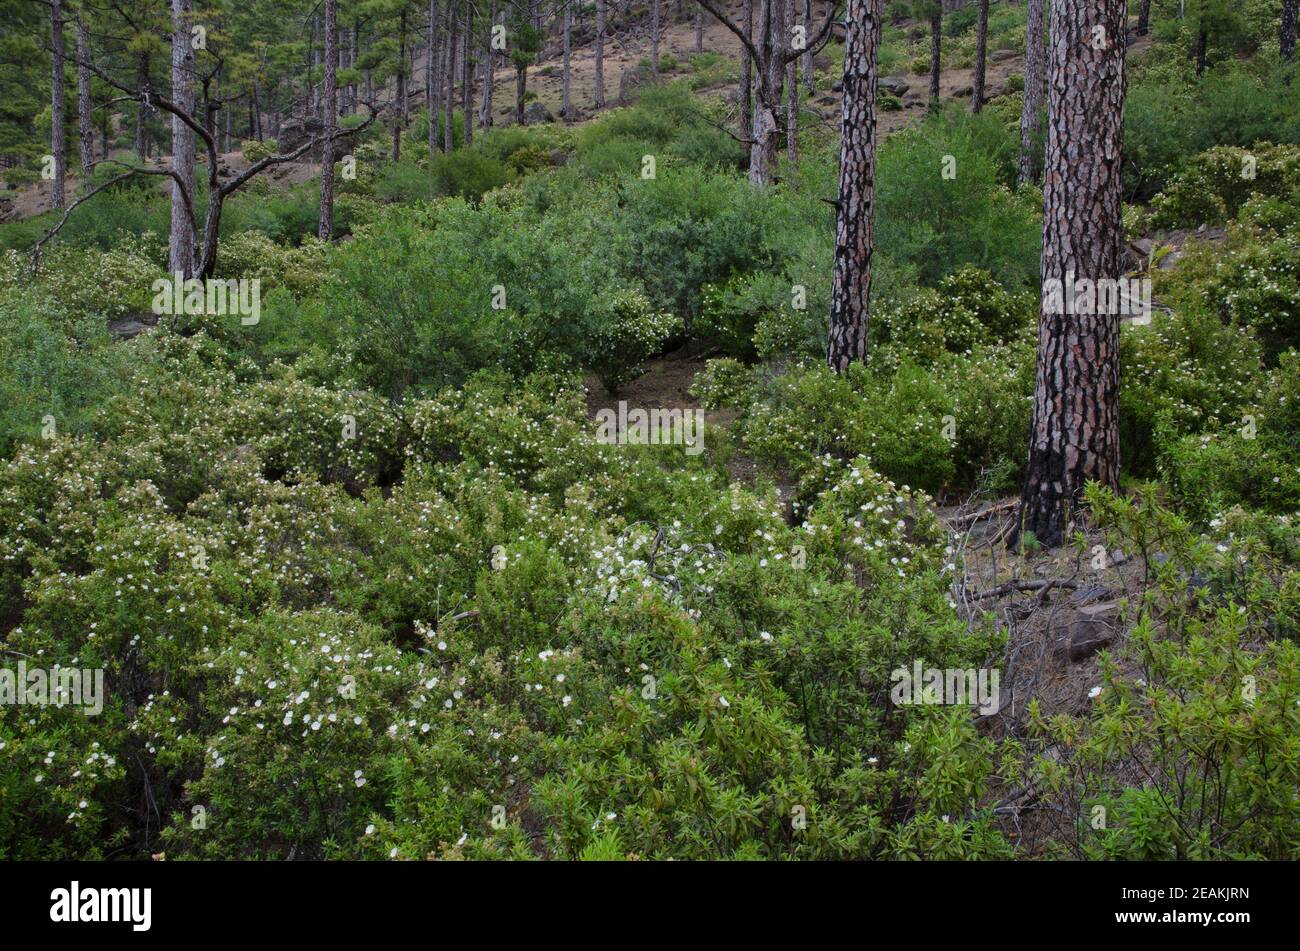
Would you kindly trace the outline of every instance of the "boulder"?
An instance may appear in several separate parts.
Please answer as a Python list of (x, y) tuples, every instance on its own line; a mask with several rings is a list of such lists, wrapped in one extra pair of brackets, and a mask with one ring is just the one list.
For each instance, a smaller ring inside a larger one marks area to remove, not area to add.
[(107, 328), (111, 334), (120, 339), (130, 339), (157, 325), (160, 318), (151, 312), (139, 312), (112, 319), (107, 323)]
[[(285, 122), (279, 130), (277, 141), (279, 153), (284, 154), (294, 152), (310, 140), (323, 135), (325, 130), (323, 120), (314, 116), (292, 118)], [(346, 134), (336, 139), (335, 146), (335, 156), (343, 155), (352, 149), (351, 134)], [(324, 146), (318, 142), (310, 151), (301, 157), (305, 160), (321, 161)]]
[(973, 86), (967, 85), (953, 91), (953, 96), (959, 98), (964, 98), (973, 96)]
[(897, 97), (901, 98), (906, 95), (910, 87), (909, 81), (901, 76), (888, 76), (880, 79), (878, 85), (881, 90)]
[(1068, 648), (1069, 659), (1074, 662), (1080, 662), (1113, 642), (1119, 636), (1118, 613), (1119, 607), (1117, 602), (1109, 601), (1078, 607), (1076, 618), (1072, 626)]
[(548, 123), (557, 121), (555, 117), (546, 106), (539, 101), (534, 100), (525, 107), (524, 114), (524, 125), (543, 123)]
[(1002, 62), (1014, 58), (1018, 55), (1014, 50), (1005, 49), (993, 50), (989, 55), (989, 59), (993, 62)]

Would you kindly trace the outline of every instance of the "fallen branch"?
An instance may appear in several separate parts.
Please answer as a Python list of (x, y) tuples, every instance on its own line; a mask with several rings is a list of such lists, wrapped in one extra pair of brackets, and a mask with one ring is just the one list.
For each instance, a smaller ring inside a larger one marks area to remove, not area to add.
[(1045, 592), (1054, 588), (1075, 589), (1079, 587), (1079, 582), (1067, 579), (1044, 579), (1042, 580), (1024, 581), (1018, 580), (1005, 583), (993, 589), (972, 595), (970, 599), (975, 601), (1004, 596), (1011, 593), (1036, 591)]

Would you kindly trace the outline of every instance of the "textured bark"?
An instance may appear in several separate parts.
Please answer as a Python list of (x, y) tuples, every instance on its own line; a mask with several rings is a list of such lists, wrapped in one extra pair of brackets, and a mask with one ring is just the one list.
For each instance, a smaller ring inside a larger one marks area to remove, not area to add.
[[(806, 50), (802, 57), (802, 69), (806, 88), (809, 96), (815, 95), (815, 84), (812, 48), (812, 44), (808, 43)], [(812, 0), (803, 0), (802, 17), (801, 21), (805, 28), (805, 37), (812, 28), (813, 21)]]
[(571, 52), (572, 17), (572, 3), (566, 3), (563, 15), (563, 33), (562, 86), (562, 103), (561, 114), (567, 119), (571, 118), (572, 109), (571, 100), (571, 68), (570, 64)]
[(765, 186), (771, 182), (776, 168), (780, 130), (777, 117), (781, 111), (785, 64), (784, 58), (785, 46), (783, 42), (784, 0), (760, 0), (756, 44), (758, 55), (756, 64), (755, 110), (748, 176), (750, 183), (756, 186)]
[(443, 89), (444, 102), (443, 131), (444, 151), (450, 153), (454, 148), (454, 91), (455, 81), (456, 19), (449, 1), (446, 16), (446, 30), (444, 40), (445, 47)]
[[(786, 109), (786, 124), (787, 156), (792, 166), (797, 160), (798, 114), (799, 101), (798, 92), (798, 72), (799, 58), (791, 58), (786, 65), (785, 80), (788, 92), (788, 99)], [(785, 7), (785, 37), (790, 38), (795, 24), (795, 0), (787, 0)]]
[(651, 59), (652, 73), (657, 77), (660, 71), (660, 0), (651, 0), (651, 22), (650, 26), (651, 38)]
[(437, 39), (438, 7), (437, 0), (428, 0), (428, 25), (425, 50), (426, 61), (425, 80), (425, 103), (428, 120), (427, 145), (431, 155), (438, 150), (438, 106), (436, 77), (438, 73), (437, 53), (438, 49)]
[(595, 9), (596, 24), (595, 49), (595, 69), (594, 108), (599, 109), (605, 108), (604, 72), (603, 67), (606, 24), (606, 5), (605, 0), (596, 0)]
[(1151, 0), (1141, 0), (1137, 25), (1136, 28), (1136, 35), (1141, 36), (1148, 35), (1150, 20)]
[(976, 30), (976, 47), (973, 84), (972, 111), (977, 113), (981, 111), (985, 100), (985, 95), (987, 64), (987, 32), (989, 13), (989, 0), (979, 0)]
[(1280, 53), (1283, 61), (1290, 62), (1295, 59), (1296, 44), (1297, 9), (1300, 5), (1300, 0), (1283, 0), (1280, 27)]
[(697, 3), (695, 7), (694, 16), (694, 51), (697, 55), (703, 53), (704, 17), (704, 11), (702, 6)]
[(881, 34), (881, 0), (849, 0), (846, 18), (847, 25), (843, 87), (843, 109), (834, 270), (829, 322), (827, 363), (837, 372), (843, 372), (851, 362), (863, 360), (867, 351), (874, 221), (875, 105), (877, 82), (877, 55)]
[(1024, 94), (1020, 127), (1021, 143), (1017, 181), (1021, 184), (1038, 181), (1040, 168), (1040, 150), (1042, 143), (1042, 111), (1046, 62), (1045, 49), (1042, 41), (1046, 0), (1027, 0), (1026, 55), (1024, 77)]
[(318, 237), (326, 241), (332, 240), (334, 212), (334, 169), (336, 146), (334, 135), (338, 126), (337, 77), (337, 65), (339, 56), (337, 18), (337, 0), (325, 0), (324, 15), (324, 64), (322, 88), (322, 105), (325, 134), (329, 137), (323, 142)]
[(1116, 280), (1122, 276), (1121, 161), (1124, 92), (1125, 0), (1054, 0), (1050, 37), (1049, 120), (1044, 181), (1044, 218), (1041, 274), (1046, 292), (1049, 281), (1061, 281), (1062, 293), (1055, 302), (1044, 292), (1040, 315), (1038, 355), (1026, 483), (1021, 502), (1020, 531), (1030, 531), (1047, 546), (1059, 545), (1075, 527), (1082, 490), (1089, 480), (1115, 490), (1119, 482), (1119, 315), (1073, 312), (1091, 309), (1078, 302), (1076, 281)]
[[(169, 248), (169, 265), (172, 273), (181, 272), (186, 279), (195, 276), (195, 233), (189, 210), (195, 171), (195, 134), (192, 128), (174, 114), (171, 118), (172, 142), (172, 167), (181, 181), (172, 181), (171, 218)], [(188, 115), (194, 115), (196, 102), (195, 75), (195, 55), (191, 44), (192, 0), (172, 0), (172, 101)]]
[(473, 76), (472, 59), (473, 21), (473, 8), (468, 2), (465, 6), (465, 15), (462, 51), (462, 102), (463, 124), (463, 144), (467, 147), (472, 144), (473, 134)]
[(399, 52), (396, 85), (397, 106), (393, 120), (392, 131), (392, 162), (396, 163), (400, 161), (401, 145), (401, 136), (408, 117), (408, 99), (406, 61), (406, 12), (404, 7), (400, 16), (399, 39)]
[(52, 75), (51, 103), (52, 113), (51, 148), (54, 175), (51, 191), (51, 205), (55, 208), (62, 208), (65, 203), (65, 155), (66, 151), (65, 130), (65, 94), (63, 20), (62, 0), (51, 0)]
[(525, 122), (524, 114), (527, 76), (527, 67), (522, 65), (516, 65), (516, 89), (515, 118), (516, 124), (522, 126)]
[(930, 18), (931, 52), (929, 91), (929, 99), (932, 105), (938, 102), (940, 95), (941, 54), (942, 25), (943, 7), (939, 0), (933, 0), (934, 4), (932, 8)]
[(1202, 27), (1198, 32), (1194, 43), (1193, 52), (1196, 68), (1196, 76), (1201, 77), (1205, 71), (1208, 40), (1207, 31)]
[[(754, 117), (752, 96), (754, 63), (747, 47), (741, 46), (741, 74), (738, 98), (739, 120), (739, 130), (745, 155), (745, 161), (748, 166), (753, 145)], [(754, 35), (754, 15), (753, 0), (742, 0), (742, 26), (746, 35), (752, 39)]]
[[(146, 126), (149, 109), (144, 99), (144, 93), (148, 85), (148, 55), (142, 52), (138, 56), (137, 61), (136, 84), (138, 99), (135, 116), (134, 141), (134, 152), (138, 162), (143, 162), (146, 157)], [(252, 135), (252, 123), (250, 110), (250, 138)]]
[(83, 177), (88, 177), (95, 161), (94, 154), (94, 132), (91, 75), (89, 65), (91, 58), (90, 35), (84, 21), (78, 19), (78, 44), (77, 60), (79, 156)]
[(495, 64), (496, 52), (492, 49), (491, 28), (497, 21), (495, 1), (489, 5), (489, 24), (483, 48), (483, 70), (484, 78), (482, 100), (480, 111), (480, 126), (487, 131), (493, 127), (493, 97), (495, 77)]

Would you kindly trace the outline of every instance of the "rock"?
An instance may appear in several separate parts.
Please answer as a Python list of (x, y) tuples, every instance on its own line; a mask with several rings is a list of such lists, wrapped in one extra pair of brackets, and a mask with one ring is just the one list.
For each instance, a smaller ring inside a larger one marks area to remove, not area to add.
[(553, 167), (558, 167), (566, 165), (569, 159), (569, 153), (563, 149), (553, 149), (549, 155), (549, 164)]
[(827, 95), (819, 98), (817, 102), (822, 105), (835, 105), (837, 101), (834, 96)]
[(907, 94), (910, 87), (909, 81), (900, 76), (888, 76), (880, 79), (878, 84), (880, 89), (888, 93), (900, 98)]
[(964, 98), (973, 96), (973, 86), (967, 85), (954, 90), (952, 96), (959, 98)]
[(843, 81), (838, 79), (833, 82), (832, 87), (832, 92), (843, 92)]
[(1004, 49), (995, 50), (990, 53), (989, 58), (992, 62), (1002, 62), (1014, 58), (1018, 55), (1014, 50)]
[(524, 124), (528, 125), (542, 123), (549, 123), (557, 121), (555, 117), (546, 106), (539, 101), (534, 100), (525, 107), (524, 114)]
[(1113, 642), (1119, 634), (1118, 617), (1118, 602), (1109, 601), (1080, 607), (1072, 627), (1068, 649), (1069, 659), (1074, 662), (1082, 661)]
[(620, 79), (618, 100), (621, 105), (630, 104), (643, 88), (659, 84), (661, 80), (654, 75), (652, 68), (649, 64), (645, 63), (623, 71)]
[(1102, 585), (1083, 585), (1070, 595), (1069, 601), (1072, 605), (1079, 606), (1087, 605), (1100, 599), (1110, 597), (1113, 592), (1109, 587)]
[(830, 69), (832, 64), (831, 60), (826, 56), (822, 54), (818, 54), (813, 57), (813, 67), (814, 71), (824, 71)]
[(141, 312), (113, 319), (108, 322), (107, 327), (110, 333), (121, 339), (130, 339), (157, 325), (159, 317), (151, 312)]

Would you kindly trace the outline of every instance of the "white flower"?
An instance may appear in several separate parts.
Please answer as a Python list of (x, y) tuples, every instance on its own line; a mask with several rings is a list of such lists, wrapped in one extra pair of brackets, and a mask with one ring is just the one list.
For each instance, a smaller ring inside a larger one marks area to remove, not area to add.
[(730, 704), (728, 700), (723, 696), (719, 695), (719, 700), (720, 704), (725, 708), (729, 708)]
[(1102, 686), (1094, 686), (1089, 690), (1088, 695), (1089, 699), (1094, 699), (1100, 695), (1102, 691)]

